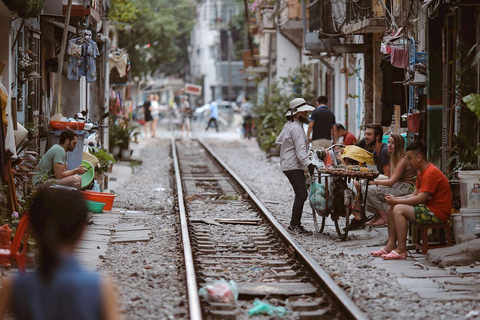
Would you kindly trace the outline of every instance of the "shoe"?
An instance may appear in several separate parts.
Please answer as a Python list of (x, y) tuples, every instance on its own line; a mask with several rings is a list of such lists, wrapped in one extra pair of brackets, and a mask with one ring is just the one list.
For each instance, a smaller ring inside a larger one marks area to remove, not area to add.
[(398, 254), (395, 250), (392, 250), (391, 252), (387, 254), (383, 254), (381, 257), (385, 260), (403, 260), (407, 258), (407, 254), (403, 255)]
[(348, 231), (358, 230), (366, 228), (365, 227), (365, 222), (362, 220), (357, 220), (354, 218), (352, 218), (348, 227)]
[(376, 251), (372, 251), (371, 254), (372, 256), (377, 257), (381, 257), (386, 254), (387, 254), (391, 253), (387, 251), (386, 252), (385, 247), (382, 247), (380, 250)]
[(287, 227), (287, 231), (293, 234), (307, 235), (311, 235), (313, 234), (312, 232), (307, 230), (301, 225), (296, 225), (298, 226), (289, 226)]

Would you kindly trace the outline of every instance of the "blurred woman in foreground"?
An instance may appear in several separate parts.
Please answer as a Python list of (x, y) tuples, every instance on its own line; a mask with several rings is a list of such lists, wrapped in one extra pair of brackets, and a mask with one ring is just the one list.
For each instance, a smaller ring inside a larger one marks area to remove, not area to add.
[(39, 190), (30, 210), (30, 225), (40, 253), (40, 264), (38, 269), (33, 273), (6, 280), (0, 298), (0, 319), (4, 316), (7, 311), (11, 311), (17, 319), (35, 319), (39, 320), (56, 319), (120, 319), (116, 295), (112, 281), (96, 272), (86, 270), (79, 264), (74, 255), (75, 244), (79, 241), (84, 231), (87, 220), (87, 210), (84, 201), (79, 192), (53, 187), (48, 187)]

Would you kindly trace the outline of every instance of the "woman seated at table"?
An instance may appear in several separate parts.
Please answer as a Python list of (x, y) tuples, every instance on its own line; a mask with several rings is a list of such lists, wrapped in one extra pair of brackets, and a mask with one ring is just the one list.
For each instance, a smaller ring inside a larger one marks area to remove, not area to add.
[(374, 218), (365, 224), (377, 227), (385, 226), (387, 222), (386, 212), (389, 208), (384, 199), (384, 194), (391, 194), (395, 196), (403, 196), (412, 193), (415, 182), (416, 171), (409, 166), (405, 157), (404, 144), (404, 138), (398, 134), (392, 134), (388, 140), (388, 153), (390, 157), (390, 178), (386, 179), (376, 179), (370, 182), (366, 202), (366, 210), (375, 214)]

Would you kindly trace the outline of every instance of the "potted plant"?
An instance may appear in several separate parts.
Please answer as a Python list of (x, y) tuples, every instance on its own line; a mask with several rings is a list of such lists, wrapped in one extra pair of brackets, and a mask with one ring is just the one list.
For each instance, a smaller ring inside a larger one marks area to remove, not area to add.
[(110, 131), (109, 139), (110, 145), (114, 147), (118, 147), (118, 150), (114, 150), (114, 155), (118, 158), (129, 158), (134, 150), (129, 149), (130, 144), (132, 141), (132, 137), (135, 138), (140, 133), (136, 131), (137, 127), (130, 127), (128, 121), (120, 123), (109, 126)]
[(113, 155), (106, 151), (107, 150), (101, 149), (91, 148), (91, 154), (96, 157), (99, 161), (99, 165), (97, 169), (96, 167), (96, 172), (103, 173), (111, 172), (111, 168), (112, 166), (115, 162)]

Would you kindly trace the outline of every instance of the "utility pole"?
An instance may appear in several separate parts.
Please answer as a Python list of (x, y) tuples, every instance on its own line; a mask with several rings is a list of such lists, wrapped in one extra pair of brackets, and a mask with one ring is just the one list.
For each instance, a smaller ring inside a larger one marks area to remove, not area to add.
[(231, 52), (232, 48), (232, 40), (231, 31), (227, 29), (227, 37), (228, 35), (227, 43), (227, 47), (228, 67), (228, 101), (231, 101), (232, 97), (232, 63), (231, 65), (232, 60), (232, 56)]

